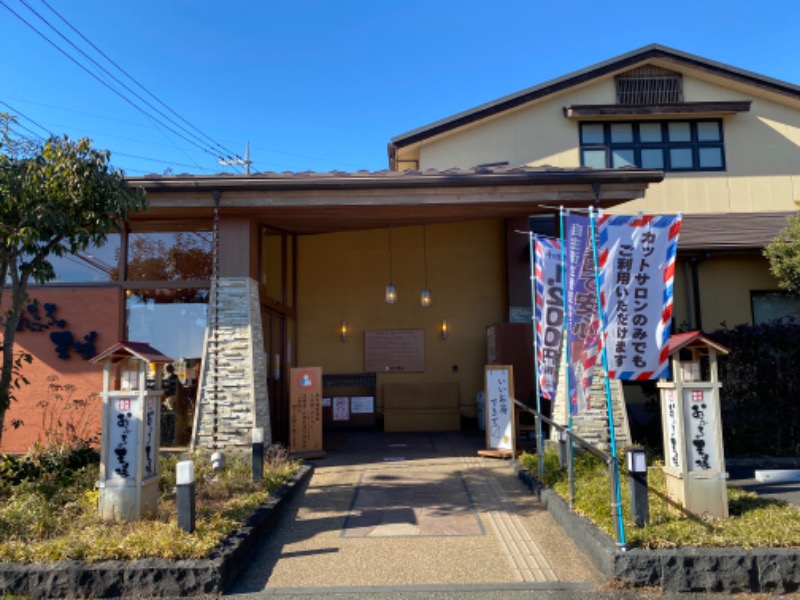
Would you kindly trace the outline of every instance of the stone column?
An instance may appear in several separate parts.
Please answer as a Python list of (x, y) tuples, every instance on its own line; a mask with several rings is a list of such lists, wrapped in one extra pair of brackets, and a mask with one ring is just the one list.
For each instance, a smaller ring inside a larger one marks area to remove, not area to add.
[[(608, 424), (608, 416), (602, 362), (598, 359), (590, 392), (592, 398), (590, 409), (574, 416), (572, 420), (573, 432), (604, 450), (610, 450), (610, 434)], [(631, 444), (630, 430), (622, 383), (618, 380), (611, 380), (610, 385), (614, 418), (615, 437), (618, 448)], [(559, 367), (558, 388), (552, 414), (553, 420), (562, 425), (566, 425), (566, 360), (563, 350)], [(556, 440), (554, 428), (551, 432), (551, 439)]]
[[(209, 314), (192, 439), (192, 448), (214, 448), (214, 423), (217, 427), (216, 447), (221, 450), (239, 449), (249, 451), (252, 443), (251, 436), (253, 427), (263, 428), (265, 445), (272, 443), (265, 354), (258, 283), (250, 278), (221, 278), (218, 285), (217, 328), (218, 348), (214, 342), (214, 323), (215, 301), (213, 289), (209, 304)], [(215, 403), (217, 408), (216, 419), (214, 413)]]

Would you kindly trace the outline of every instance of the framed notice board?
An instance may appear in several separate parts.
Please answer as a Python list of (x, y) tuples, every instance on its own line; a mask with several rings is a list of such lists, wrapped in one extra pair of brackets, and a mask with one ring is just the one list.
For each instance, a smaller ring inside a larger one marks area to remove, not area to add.
[(290, 401), (290, 450), (294, 455), (308, 456), (320, 454), (324, 456), (322, 436), (322, 369), (318, 367), (291, 368)]
[(487, 451), (479, 452), (479, 454), (491, 456), (506, 456), (513, 455), (515, 450), (514, 403), (513, 365), (486, 365), (485, 370), (485, 385), (486, 407), (485, 411), (486, 423), (486, 441)]
[(365, 371), (374, 373), (387, 372), (424, 372), (424, 330), (418, 329), (388, 329), (386, 330), (366, 330), (365, 335)]

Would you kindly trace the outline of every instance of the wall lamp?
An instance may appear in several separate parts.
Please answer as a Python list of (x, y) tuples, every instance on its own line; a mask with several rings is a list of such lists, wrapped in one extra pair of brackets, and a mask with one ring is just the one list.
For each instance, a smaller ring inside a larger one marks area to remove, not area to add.
[(442, 340), (447, 340), (448, 336), (448, 325), (446, 319), (442, 319), (441, 324), (441, 336)]
[(341, 324), (340, 333), (342, 342), (343, 342), (347, 341), (348, 337), (348, 326), (346, 321), (342, 320)]

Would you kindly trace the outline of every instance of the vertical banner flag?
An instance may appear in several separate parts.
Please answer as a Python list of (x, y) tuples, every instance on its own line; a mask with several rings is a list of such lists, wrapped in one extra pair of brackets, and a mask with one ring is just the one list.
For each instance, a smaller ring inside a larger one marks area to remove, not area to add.
[(535, 314), (535, 332), (537, 344), (536, 368), (541, 396), (552, 401), (556, 396), (564, 319), (561, 245), (560, 240), (534, 236), (535, 268), (534, 274), (536, 295)]
[(675, 259), (682, 215), (672, 216), (629, 216), (601, 215), (598, 225), (598, 263), (601, 291), (606, 323), (606, 346), (609, 359), (609, 377), (624, 380), (641, 380), (656, 379), (668, 376), (668, 345), (672, 315)]
[(569, 346), (569, 358), (568, 371), (571, 414), (576, 414), (590, 407), (591, 400), (590, 391), (593, 373), (596, 365), (600, 339), (600, 323), (598, 313), (594, 265), (594, 254), (591, 241), (589, 217), (579, 215), (567, 214), (565, 219), (566, 271), (567, 342)]

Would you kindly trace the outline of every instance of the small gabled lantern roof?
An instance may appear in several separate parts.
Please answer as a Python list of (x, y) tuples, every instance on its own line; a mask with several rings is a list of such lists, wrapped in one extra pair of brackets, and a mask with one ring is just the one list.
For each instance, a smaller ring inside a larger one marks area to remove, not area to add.
[(153, 363), (162, 364), (174, 362), (173, 359), (163, 354), (146, 343), (130, 341), (120, 341), (94, 357), (88, 361), (93, 364), (97, 364), (105, 360), (110, 359), (115, 362), (127, 358), (133, 357), (146, 362)]
[(670, 336), (668, 347), (668, 351), (670, 355), (683, 349), (689, 347), (698, 347), (707, 346), (717, 351), (718, 353), (726, 355), (730, 353), (730, 349), (715, 342), (703, 334), (699, 331), (693, 331)]

